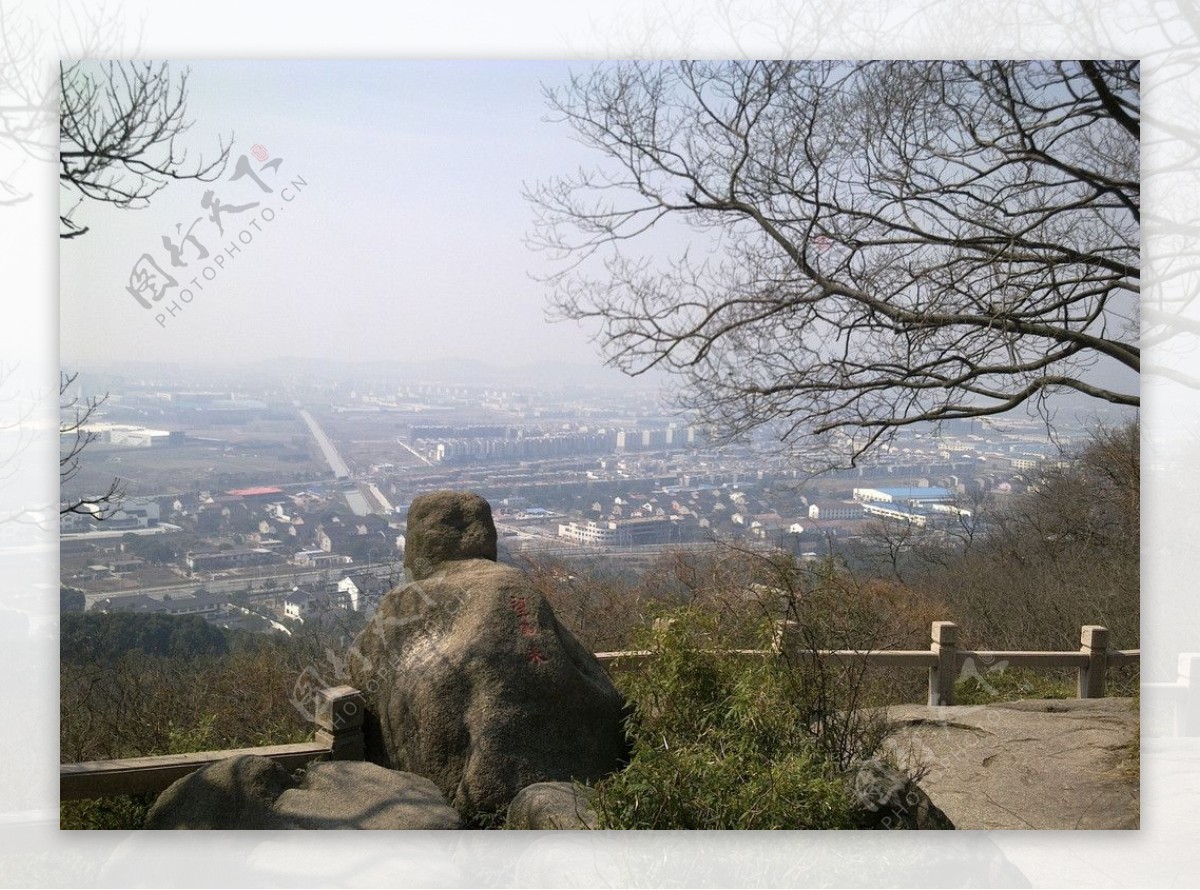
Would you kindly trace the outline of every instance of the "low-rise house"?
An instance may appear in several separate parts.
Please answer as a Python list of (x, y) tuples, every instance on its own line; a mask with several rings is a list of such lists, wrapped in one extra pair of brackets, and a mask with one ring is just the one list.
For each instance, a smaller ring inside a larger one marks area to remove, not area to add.
[(313, 592), (296, 588), (284, 598), (284, 615), (294, 620), (302, 621), (321, 608), (323, 601)]
[(128, 612), (144, 614), (191, 615), (216, 616), (226, 612), (228, 605), (228, 597), (224, 594), (201, 591), (195, 594), (164, 594), (161, 599), (142, 594), (106, 598), (92, 604), (90, 611), (107, 612)]
[(337, 590), (346, 597), (350, 610), (365, 613), (369, 617), (373, 614), (383, 596), (390, 588), (390, 584), (386, 580), (364, 573), (353, 573), (338, 581)]
[(267, 548), (235, 548), (223, 550), (189, 553), (186, 557), (186, 566), (193, 571), (210, 571), (266, 564), (276, 561), (276, 556)]
[(336, 610), (350, 610), (350, 597), (336, 585), (326, 585), (316, 589), (309, 587), (295, 587), (284, 599), (283, 609), (285, 617), (300, 621), (310, 620), (316, 616)]

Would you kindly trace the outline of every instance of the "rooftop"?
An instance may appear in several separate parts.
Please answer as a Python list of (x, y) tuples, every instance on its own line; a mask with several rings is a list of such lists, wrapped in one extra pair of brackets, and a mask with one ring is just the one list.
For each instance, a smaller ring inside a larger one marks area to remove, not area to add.
[(873, 489), (896, 499), (911, 499), (948, 498), (954, 494), (948, 489), (936, 487), (908, 487), (906, 488), (881, 488)]

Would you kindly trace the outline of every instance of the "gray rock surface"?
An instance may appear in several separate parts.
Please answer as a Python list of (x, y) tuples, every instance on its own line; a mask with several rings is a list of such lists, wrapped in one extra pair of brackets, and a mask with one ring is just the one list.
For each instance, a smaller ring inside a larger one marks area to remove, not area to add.
[(211, 764), (174, 783), (160, 795), (147, 816), (146, 829), (454, 829), (460, 827), (460, 818), (433, 784), (420, 776), (392, 771), (364, 762), (330, 761), (311, 764), (299, 781), (270, 759), (254, 755), (242, 755)]
[(407, 522), (404, 565), (416, 580), (428, 577), (444, 562), (469, 559), (486, 559), (494, 562), (497, 558), (497, 535), (489, 503), (480, 496), (472, 493), (444, 490), (416, 496), (410, 506)]
[(145, 825), (146, 829), (278, 829), (291, 827), (288, 821), (276, 814), (272, 807), (282, 793), (297, 784), (288, 771), (267, 758), (251, 755), (241, 755), (214, 763), (176, 781), (162, 792), (148, 813)]
[(432, 782), (420, 776), (386, 769), (372, 763), (347, 761), (328, 761), (310, 765), (298, 786), (283, 792), (274, 804), (274, 813), (301, 829), (435, 829), (446, 830), (460, 828), (459, 816)]
[(1129, 745), (1137, 729), (1137, 711), (1129, 698), (1076, 700), (1043, 700), (974, 706), (933, 707), (912, 705), (889, 708), (889, 716), (902, 724), (891, 744), (898, 755), (910, 763), (924, 763), (930, 771), (919, 783), (959, 829), (1137, 829), (1139, 789), (1132, 776)]
[(531, 785), (521, 790), (509, 805), (507, 820), (507, 828), (521, 830), (595, 830), (599, 825), (592, 804), (595, 795), (592, 789), (567, 782), (544, 782)]
[(594, 781), (622, 766), (628, 749), (623, 729), (624, 702), (600, 664), (556, 619), (549, 605), (519, 570), (482, 559), (443, 563), (432, 577), (391, 590), (350, 651), (349, 667), (353, 685), (362, 690), (367, 702), (368, 755), (384, 765), (430, 777), (464, 817), (502, 812), (522, 788), (541, 781)]

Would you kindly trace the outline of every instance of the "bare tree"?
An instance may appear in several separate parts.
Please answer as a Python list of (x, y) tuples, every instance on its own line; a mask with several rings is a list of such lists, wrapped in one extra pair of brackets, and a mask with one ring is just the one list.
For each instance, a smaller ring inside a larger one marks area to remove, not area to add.
[(1131, 649), (1138, 645), (1140, 606), (1140, 430), (1135, 423), (1123, 427), (1095, 430), (1082, 452), (1033, 474), (1031, 489), (994, 508), (988, 516), (986, 534), (957, 559), (948, 560), (943, 566), (928, 566), (919, 579), (920, 586), (945, 602), (960, 621), (964, 636), (982, 648), (1055, 649), (1077, 645), (1079, 626), (1100, 623), (1111, 630), (1114, 646)]
[[(85, 234), (90, 229), (72, 219), (73, 212), (85, 198), (124, 208), (141, 208), (171, 180), (192, 179), (211, 182), (222, 174), (233, 142), (220, 141), (216, 159), (188, 164), (186, 150), (176, 143), (192, 124), (186, 119), (187, 71), (174, 78), (167, 63), (74, 61), (60, 64), (60, 186), (66, 196), (74, 196), (77, 203), (60, 215), (60, 238), (69, 239)], [(60, 454), (60, 485), (64, 486), (79, 473), (83, 451), (97, 438), (86, 426), (107, 397), (80, 400), (68, 393), (78, 375), (63, 373), (60, 378), (60, 435), (66, 443)], [(123, 481), (115, 478), (101, 495), (70, 498), (60, 504), (60, 513), (86, 513), (101, 521), (117, 510), (126, 490)]]
[[(889, 62), (869, 63), (742, 61), (603, 65), (546, 95), (558, 118), (604, 157), (601, 166), (529, 188), (538, 218), (529, 242), (565, 261), (551, 278), (555, 311), (563, 318), (598, 321), (608, 361), (631, 375), (658, 368), (682, 375), (681, 401), (734, 437), (761, 426), (791, 444), (817, 436), (852, 462), (905, 425), (1003, 413), (1023, 405), (1046, 414), (1046, 398), (1069, 391), (1120, 405), (1138, 406), (1137, 386), (1106, 387), (1091, 374), (1098, 366), (1139, 371), (1139, 69), (1136, 62)], [(665, 261), (661, 245), (682, 242), (685, 246)], [(648, 242), (647, 255), (631, 255), (631, 247)]]
[(217, 157), (207, 163), (201, 158), (189, 166), (186, 150), (176, 143), (192, 124), (186, 117), (187, 71), (174, 78), (167, 63), (135, 62), (110, 62), (103, 64), (76, 61), (61, 65), (60, 142), (60, 185), (67, 196), (76, 196), (76, 204), (60, 215), (60, 238), (73, 238), (88, 232), (88, 228), (70, 219), (75, 208), (86, 198), (125, 208), (144, 208), (151, 197), (171, 180), (192, 179), (211, 182), (222, 174), (233, 142), (220, 141)]
[(856, 561), (868, 567), (875, 576), (892, 579), (904, 584), (915, 583), (921, 575), (937, 568), (959, 563), (985, 535), (990, 517), (995, 511), (994, 497), (985, 490), (973, 486), (954, 495), (932, 512), (915, 514), (912, 518), (874, 516), (864, 525), (854, 550)]
[[(108, 396), (82, 398), (70, 392), (79, 373), (70, 374), (60, 371), (60, 488), (64, 488), (80, 472), (82, 455), (86, 448), (97, 439), (97, 434), (87, 427)], [(63, 515), (70, 513), (86, 514), (98, 521), (106, 519), (118, 510), (126, 489), (124, 481), (115, 477), (102, 494), (72, 497), (60, 502), (59, 513)]]

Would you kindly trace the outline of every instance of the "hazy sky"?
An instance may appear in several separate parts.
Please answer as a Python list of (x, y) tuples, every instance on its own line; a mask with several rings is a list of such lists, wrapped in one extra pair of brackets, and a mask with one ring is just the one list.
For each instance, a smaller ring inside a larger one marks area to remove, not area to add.
[[(61, 243), (61, 361), (66, 368), (124, 359), (222, 362), (286, 356), (356, 360), (469, 358), (507, 367), (546, 361), (601, 364), (593, 326), (545, 321), (548, 287), (531, 276), (560, 267), (523, 244), (534, 217), (521, 187), (596, 164), (599, 156), (580, 147), (565, 124), (549, 122), (542, 86), (557, 86), (594, 63), (495, 61), (219, 61), (172, 65), (176, 75), (188, 67), (189, 164), (233, 135), (230, 162), (218, 182), (174, 181), (141, 210), (121, 210), (88, 201), (73, 216), (92, 231)], [(168, 273), (177, 283), (147, 309), (127, 290), (135, 270)], [(633, 246), (637, 252), (673, 252), (696, 234), (663, 223)], [(1129, 374), (1100, 365), (1090, 373), (1102, 385), (1136, 386)], [(266, 194), (248, 175), (231, 182), (241, 156), (272, 192)], [(220, 231), (204, 201), (209, 190), (223, 207)], [(173, 267), (163, 236), (180, 246), (182, 267)], [(210, 256), (182, 238), (189, 230)]]
[[(146, 210), (122, 211), (85, 201), (74, 216), (92, 231), (61, 244), (61, 351), (63, 364), (84, 364), (116, 358), (222, 361), (285, 355), (410, 360), (465, 356), (511, 366), (542, 360), (600, 362), (587, 330), (572, 323), (545, 323), (546, 287), (529, 277), (548, 261), (522, 244), (533, 219), (521, 185), (590, 161), (563, 125), (547, 123), (540, 83), (561, 84), (569, 74), (567, 63), (396, 61), (382, 62), (190, 62), (188, 152), (213, 152), (219, 137), (235, 134), (234, 149), (226, 172), (217, 183), (174, 182), (156, 196)], [(177, 282), (152, 309), (143, 308), (126, 289), (136, 266), (146, 271), (145, 253)], [(267, 195), (248, 177), (229, 182), (241, 153), (273, 193)], [(222, 205), (223, 236), (201, 202), (209, 189)], [(184, 267), (173, 268), (163, 235), (182, 245)], [(250, 151), (257, 144), (281, 164), (265, 171)], [(198, 218), (191, 232), (211, 254), (206, 260), (183, 236)], [(183, 308), (160, 324), (155, 319), (173, 299)], [(216, 266), (213, 261), (233, 242), (242, 248)], [(279, 186), (300, 178), (308, 185), (291, 187), (289, 203)], [(207, 265), (210, 278), (188, 284)], [(258, 200), (260, 207), (230, 212)]]

